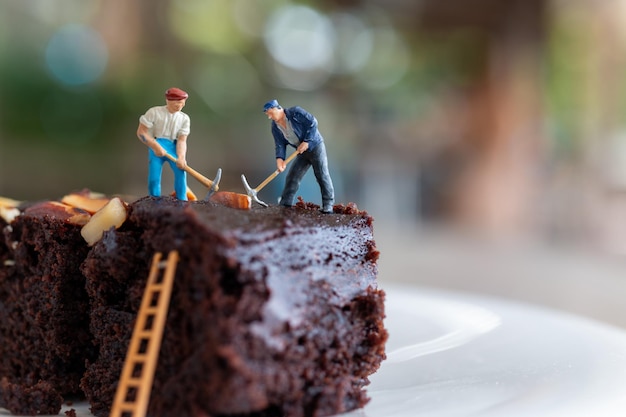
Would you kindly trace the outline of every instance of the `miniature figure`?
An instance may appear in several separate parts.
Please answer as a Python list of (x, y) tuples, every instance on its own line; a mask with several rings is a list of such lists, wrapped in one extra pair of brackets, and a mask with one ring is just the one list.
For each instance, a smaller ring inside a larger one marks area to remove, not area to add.
[(265, 103), (263, 110), (272, 122), (271, 129), (275, 144), (275, 151), (277, 170), (280, 172), (284, 171), (287, 164), (285, 160), (287, 144), (294, 147), (298, 155), (287, 174), (285, 185), (280, 200), (281, 205), (289, 207), (293, 205), (296, 193), (304, 174), (312, 167), (322, 195), (322, 212), (329, 213), (333, 212), (334, 196), (334, 190), (328, 167), (327, 155), (323, 138), (318, 129), (318, 122), (314, 116), (298, 106), (283, 109), (275, 98)]
[[(170, 88), (165, 93), (166, 105), (152, 107), (141, 117), (137, 132), (138, 137), (149, 149), (149, 174), (148, 185), (149, 195), (157, 197), (161, 196), (161, 180), (163, 163), (168, 162), (174, 174), (174, 186), (176, 197), (180, 200), (187, 201), (186, 157), (187, 147), (187, 138), (190, 132), (190, 117), (181, 111), (185, 105), (189, 94), (178, 88)], [(167, 154), (176, 158), (175, 162), (168, 158)]]

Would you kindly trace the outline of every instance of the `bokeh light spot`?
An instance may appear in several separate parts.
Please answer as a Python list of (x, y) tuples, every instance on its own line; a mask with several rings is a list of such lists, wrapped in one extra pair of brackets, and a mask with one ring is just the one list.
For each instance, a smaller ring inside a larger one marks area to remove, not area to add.
[(329, 19), (325, 16), (310, 8), (302, 6), (287, 6), (280, 9), (271, 16), (266, 25), (264, 36), (266, 47), (274, 59), (284, 66), (298, 70), (309, 70), (317, 68), (323, 68), (330, 69), (333, 64), (333, 45), (335, 37), (334, 29)]
[(354, 15), (346, 13), (335, 13), (331, 18), (336, 32), (335, 51), (335, 65), (334, 72), (341, 74), (355, 73), (363, 68), (372, 54), (373, 42), (371, 31), (361, 19)]
[(409, 69), (411, 56), (409, 48), (404, 40), (398, 34), (392, 27), (388, 28), (378, 28), (372, 30), (373, 50), (369, 60), (358, 75), (359, 82), (364, 86), (371, 89), (385, 89), (390, 87), (399, 82)]
[(108, 53), (107, 46), (98, 32), (86, 26), (75, 24), (70, 24), (62, 27), (53, 35), (48, 44), (45, 53), (46, 64), (51, 73), (63, 84), (74, 86), (87, 84), (96, 81), (105, 71), (108, 59)]

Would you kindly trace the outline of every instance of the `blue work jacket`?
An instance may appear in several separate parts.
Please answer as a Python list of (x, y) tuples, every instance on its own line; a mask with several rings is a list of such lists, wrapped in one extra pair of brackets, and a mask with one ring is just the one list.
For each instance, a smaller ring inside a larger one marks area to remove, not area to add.
[[(284, 108), (286, 117), (291, 124), (296, 135), (300, 142), (308, 142), (309, 146), (308, 151), (313, 149), (324, 140), (317, 128), (318, 124), (314, 116), (298, 106), (288, 108)], [(276, 122), (272, 121), (271, 131), (275, 142), (275, 152), (276, 158), (286, 159), (286, 146), (291, 144), (294, 148), (298, 147), (289, 142), (282, 133)]]

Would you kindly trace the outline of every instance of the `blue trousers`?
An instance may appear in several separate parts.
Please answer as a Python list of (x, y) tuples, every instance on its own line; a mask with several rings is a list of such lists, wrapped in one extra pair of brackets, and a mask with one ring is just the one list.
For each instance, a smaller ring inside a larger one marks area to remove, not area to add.
[(327, 156), (324, 142), (320, 142), (314, 149), (306, 151), (295, 158), (287, 174), (285, 185), (281, 198), (280, 204), (286, 206), (292, 206), (301, 181), (308, 169), (312, 167), (314, 172), (315, 177), (320, 187), (322, 198), (322, 209), (327, 211), (331, 210), (334, 203), (334, 190), (328, 167)]
[[(165, 157), (157, 157), (151, 148), (149, 151), (149, 165), (148, 186), (149, 196), (161, 197), (161, 181), (163, 164), (167, 162), (170, 166), (174, 174), (174, 186), (176, 197), (180, 200), (187, 201), (187, 187), (186, 172), (178, 168), (174, 162)], [(176, 149), (176, 141), (172, 141), (167, 139), (157, 138), (157, 143), (164, 148), (167, 153), (177, 158)]]

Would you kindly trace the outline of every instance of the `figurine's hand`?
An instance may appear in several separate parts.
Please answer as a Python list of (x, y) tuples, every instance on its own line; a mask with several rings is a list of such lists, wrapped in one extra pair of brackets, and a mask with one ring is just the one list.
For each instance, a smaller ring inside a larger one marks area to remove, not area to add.
[(187, 167), (187, 163), (185, 159), (178, 158), (176, 164), (179, 169), (183, 170)]
[(301, 154), (307, 150), (308, 150), (309, 144), (308, 142), (301, 142), (297, 148), (296, 152), (299, 154)]
[(164, 157), (166, 154), (166, 152), (164, 148), (157, 144), (156, 145), (153, 149), (154, 152), (157, 157)]
[(285, 169), (286, 165), (284, 160), (279, 158), (278, 157), (276, 161), (277, 165), (277, 169), (279, 172), (283, 172)]

